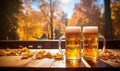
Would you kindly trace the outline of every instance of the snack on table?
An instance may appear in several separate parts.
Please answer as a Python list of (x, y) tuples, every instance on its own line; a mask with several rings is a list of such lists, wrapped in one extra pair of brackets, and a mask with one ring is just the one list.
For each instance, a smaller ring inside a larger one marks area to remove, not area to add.
[(105, 50), (105, 52), (103, 54), (99, 55), (99, 57), (105, 60), (107, 60), (111, 58), (111, 59), (115, 58), (115, 55), (111, 52), (107, 50)]
[(9, 53), (5, 50), (0, 50), (0, 56), (7, 56), (8, 54)]
[(8, 49), (9, 48), (0, 50), (0, 56), (5, 56), (16, 55), (16, 50)]
[(17, 55), (22, 55), (22, 59), (26, 59), (31, 57), (35, 55), (35, 59), (49, 58), (59, 59), (60, 60), (64, 58), (63, 55), (58, 53), (54, 55), (52, 54), (51, 53), (51, 52), (43, 50), (39, 51), (36, 55), (35, 53), (30, 51), (27, 47), (23, 47), (23, 48), (17, 50), (9, 49), (10, 48), (0, 50), (0, 56), (4, 56)]
[(26, 47), (22, 47), (24, 48), (18, 49), (17, 53), (20, 54), (23, 52), (29, 51), (30, 50)]
[(63, 59), (64, 58), (62, 54), (56, 53), (58, 54), (54, 55), (54, 58), (57, 59)]
[(26, 51), (24, 55), (23, 53), (22, 59), (26, 59), (34, 55), (34, 52)]
[(12, 50), (12, 49), (8, 51), (8, 55), (16, 55), (16, 53), (17, 55), (16, 50)]
[(108, 59), (115, 61), (116, 62), (120, 62), (120, 55), (116, 54), (118, 55), (116, 55), (112, 52), (108, 50), (105, 50), (105, 52), (99, 56), (101, 59), (106, 60), (110, 60)]
[(42, 50), (43, 51), (39, 51), (36, 55), (36, 59), (40, 59), (44, 58), (45, 54), (46, 51)]
[(48, 58), (53, 58), (52, 54), (50, 52), (46, 52), (45, 57)]
[(64, 58), (62, 54), (57, 53), (57, 54), (53, 56), (49, 51), (47, 52), (43, 50), (41, 51), (39, 51), (36, 55), (36, 59), (49, 58), (59, 59), (60, 60)]

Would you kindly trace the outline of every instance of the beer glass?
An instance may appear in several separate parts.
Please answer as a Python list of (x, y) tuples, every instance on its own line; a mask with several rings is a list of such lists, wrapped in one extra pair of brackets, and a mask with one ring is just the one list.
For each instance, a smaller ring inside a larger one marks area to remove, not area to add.
[(81, 27), (77, 26), (68, 26), (66, 27), (65, 36), (60, 37), (58, 45), (59, 47), (60, 52), (64, 54), (64, 53), (61, 48), (61, 41), (64, 37), (65, 41), (65, 45), (66, 51), (65, 56), (66, 54), (66, 60), (77, 60), (81, 59)]
[(98, 27), (96, 26), (86, 26), (84, 27), (83, 28), (83, 33), (82, 31), (83, 35), (83, 57), (86, 59), (91, 59), (95, 60), (93, 59), (97, 60), (98, 58), (98, 44), (99, 46), (98, 41), (99, 38), (103, 39), (103, 49), (101, 53), (103, 53), (105, 49), (106, 42), (104, 36), (98, 34)]

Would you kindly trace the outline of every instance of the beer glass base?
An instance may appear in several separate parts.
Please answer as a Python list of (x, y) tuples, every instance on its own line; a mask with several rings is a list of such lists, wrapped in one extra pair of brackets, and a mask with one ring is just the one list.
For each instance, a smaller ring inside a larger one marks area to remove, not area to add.
[(84, 57), (85, 60), (98, 60), (98, 57)]
[(84, 66), (81, 60), (82, 59), (66, 59), (66, 67), (70, 68), (73, 67), (83, 67)]

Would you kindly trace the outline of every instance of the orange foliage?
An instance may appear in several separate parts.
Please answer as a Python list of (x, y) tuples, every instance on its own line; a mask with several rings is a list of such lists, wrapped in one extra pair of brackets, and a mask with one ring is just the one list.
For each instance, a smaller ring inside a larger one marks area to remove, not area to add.
[[(50, 7), (49, 7), (50, 5), (43, 0), (43, 1), (41, 0), (41, 2), (40, 11), (34, 11), (36, 10), (32, 9), (31, 4), (28, 4), (30, 3), (26, 1), (23, 3), (27, 4), (23, 7), (25, 7), (24, 10), (26, 11), (18, 15), (18, 20), (19, 20), (17, 32), (19, 36), (19, 40), (37, 40), (42, 38), (43, 34), (45, 34), (43, 35), (47, 37), (45, 38), (50, 38), (51, 34), (49, 33), (51, 32), (50, 29)], [(55, 7), (54, 7), (53, 22), (53, 31), (57, 30), (55, 29), (58, 29), (62, 30), (59, 32), (62, 34), (64, 34), (65, 25), (66, 24), (62, 23), (61, 19), (62, 19), (63, 12), (58, 9), (57, 10), (57, 6)], [(54, 31), (53, 35), (54, 33), (54, 38), (56, 38), (55, 35), (56, 35)]]
[(70, 19), (68, 25), (78, 26), (82, 26), (89, 22), (89, 19), (81, 12), (75, 12), (71, 20)]
[(43, 28), (42, 24), (43, 24), (41, 20), (40, 22), (41, 18), (37, 16), (41, 14), (36, 12), (35, 13), (31, 13), (27, 15), (22, 14), (18, 16), (20, 17), (18, 17), (19, 21), (18, 26), (19, 26), (17, 30), (17, 32), (19, 35), (19, 40), (35, 40), (41, 37), (43, 33)]

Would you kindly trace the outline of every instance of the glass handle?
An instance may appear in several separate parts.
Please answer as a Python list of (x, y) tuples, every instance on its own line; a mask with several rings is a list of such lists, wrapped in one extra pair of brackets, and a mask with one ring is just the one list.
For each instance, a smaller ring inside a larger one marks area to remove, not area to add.
[(99, 38), (101, 38), (103, 42), (103, 48), (101, 54), (104, 53), (106, 45), (106, 40), (104, 36), (103, 35), (99, 35)]
[(64, 54), (63, 50), (62, 52), (61, 43), (62, 39), (65, 39), (65, 36), (61, 36), (59, 39), (58, 45), (60, 53)]

